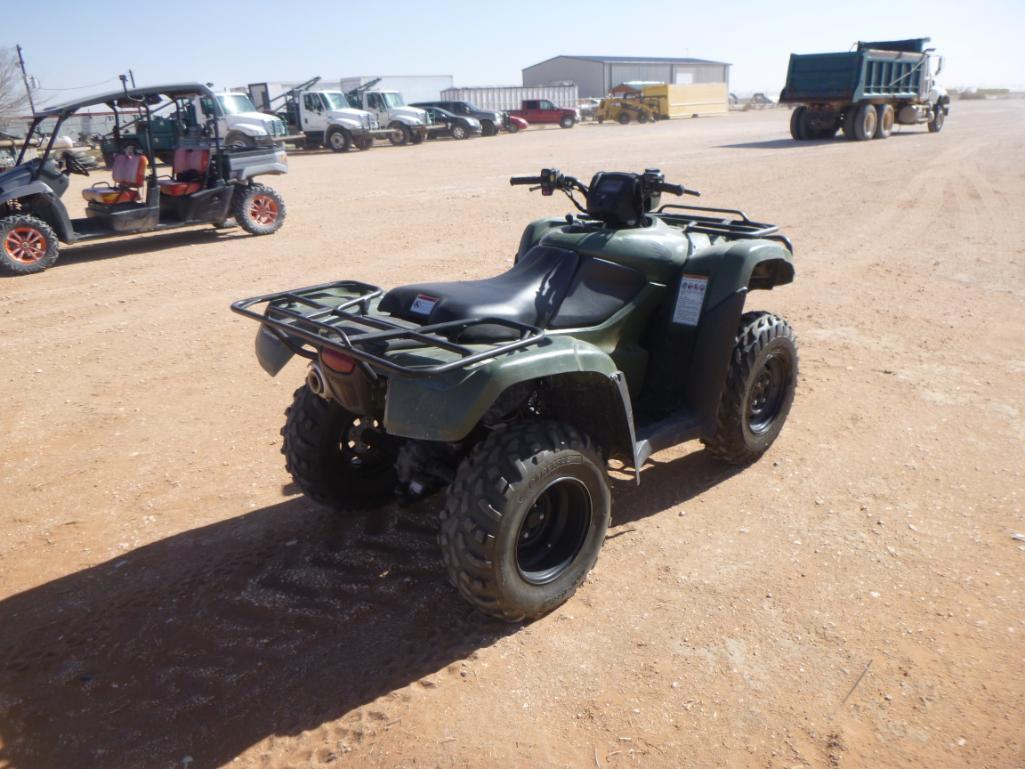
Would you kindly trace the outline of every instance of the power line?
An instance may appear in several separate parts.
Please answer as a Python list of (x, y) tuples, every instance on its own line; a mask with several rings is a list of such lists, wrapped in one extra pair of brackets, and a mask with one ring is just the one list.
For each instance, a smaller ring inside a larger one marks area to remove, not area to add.
[(52, 88), (36, 86), (35, 90), (50, 91), (66, 91), (81, 90), (87, 88), (97, 87), (104, 84), (118, 80), (118, 78), (108, 78), (99, 82), (81, 86), (74, 87)]

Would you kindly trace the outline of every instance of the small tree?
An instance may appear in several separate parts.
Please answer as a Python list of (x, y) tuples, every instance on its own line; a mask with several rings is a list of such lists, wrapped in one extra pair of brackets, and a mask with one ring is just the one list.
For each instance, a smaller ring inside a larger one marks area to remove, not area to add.
[(0, 118), (8, 118), (24, 114), (27, 110), (28, 100), (20, 70), (16, 51), (12, 48), (0, 48)]

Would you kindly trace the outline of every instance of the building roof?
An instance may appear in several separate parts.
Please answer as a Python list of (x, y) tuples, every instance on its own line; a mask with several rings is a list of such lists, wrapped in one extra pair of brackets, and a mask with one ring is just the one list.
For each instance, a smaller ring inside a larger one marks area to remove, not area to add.
[(685, 57), (626, 56), (590, 56), (561, 54), (550, 58), (525, 68), (525, 69), (557, 59), (565, 58), (604, 63), (634, 63), (638, 64), (651, 63), (711, 64), (732, 66), (730, 63), (705, 59)]

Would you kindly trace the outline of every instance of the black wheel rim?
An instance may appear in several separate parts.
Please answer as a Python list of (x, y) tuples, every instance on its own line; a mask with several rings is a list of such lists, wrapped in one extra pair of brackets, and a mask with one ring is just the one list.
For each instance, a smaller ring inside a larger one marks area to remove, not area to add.
[(774, 354), (767, 357), (753, 380), (748, 400), (748, 426), (752, 433), (760, 434), (769, 430), (782, 408), (786, 395), (789, 376), (789, 364), (781, 354)]
[(343, 472), (355, 472), (373, 468), (388, 462), (388, 456), (381, 446), (380, 424), (377, 420), (357, 417), (343, 426), (338, 445), (339, 461)]
[(589, 492), (582, 482), (574, 478), (560, 478), (551, 482), (537, 497), (521, 524), (517, 533), (516, 560), (518, 570), (523, 579), (531, 584), (540, 585), (554, 581), (568, 569), (579, 554), (591, 524), (592, 504)]

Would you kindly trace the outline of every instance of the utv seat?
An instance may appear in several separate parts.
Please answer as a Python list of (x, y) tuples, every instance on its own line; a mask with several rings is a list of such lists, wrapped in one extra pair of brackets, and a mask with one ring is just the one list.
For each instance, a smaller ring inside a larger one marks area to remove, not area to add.
[(147, 156), (134, 154), (131, 150), (114, 156), (111, 168), (113, 183), (101, 182), (82, 191), (83, 198), (88, 202), (109, 205), (139, 201), (139, 188), (143, 185), (148, 164)]
[[(415, 284), (393, 288), (384, 295), (379, 304), (379, 310), (398, 318), (423, 324), (478, 318), (494, 318), (544, 327), (558, 308), (572, 281), (579, 259), (573, 251), (537, 245), (527, 253), (508, 271), (496, 277), (474, 281)], [(510, 336), (510, 329), (500, 326), (474, 326), (458, 337), (464, 342), (487, 341)]]
[(159, 179), (158, 183), (161, 194), (174, 197), (190, 195), (202, 189), (205, 180), (210, 159), (210, 151), (206, 149), (181, 147), (175, 150), (172, 167), (172, 179)]

